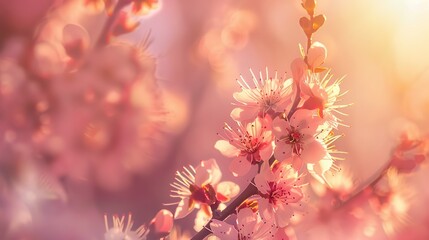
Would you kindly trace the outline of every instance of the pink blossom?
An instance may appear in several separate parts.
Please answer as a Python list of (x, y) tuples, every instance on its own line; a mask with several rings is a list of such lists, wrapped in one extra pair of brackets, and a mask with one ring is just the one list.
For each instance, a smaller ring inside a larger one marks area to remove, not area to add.
[(221, 221), (215, 219), (211, 221), (210, 227), (214, 235), (218, 237), (223, 240), (235, 240), (239, 239), (254, 240), (262, 240), (273, 239), (274, 234), (277, 229), (272, 221), (264, 221), (258, 213), (254, 213), (250, 208), (244, 208), (239, 210), (237, 214), (236, 227), (225, 222)]
[(257, 117), (254, 122), (248, 123), (245, 128), (239, 121), (238, 124), (239, 128), (235, 131), (226, 123), (224, 140), (218, 140), (215, 145), (215, 148), (219, 150), (223, 155), (230, 158), (234, 158), (230, 165), (230, 169), (235, 176), (243, 176), (250, 170), (251, 166), (268, 160), (273, 155), (273, 144), (272, 142), (273, 138), (271, 128), (271, 119), (268, 115), (263, 118)]
[(333, 75), (328, 71), (322, 78), (320, 73), (308, 73), (305, 77), (304, 81), (301, 83), (301, 87), (304, 103), (301, 108), (312, 110), (317, 110), (319, 116), (325, 120), (330, 127), (337, 129), (339, 125), (348, 126), (341, 123), (341, 119), (338, 118), (337, 115), (347, 115), (340, 110), (350, 105), (351, 104), (339, 104), (340, 98), (347, 92), (341, 93), (340, 90), (340, 84), (344, 78), (337, 79), (332, 83), (330, 84)]
[(196, 168), (190, 167), (189, 169), (185, 167), (183, 172), (177, 171), (175, 181), (171, 186), (173, 187), (171, 197), (180, 198), (174, 216), (176, 219), (185, 217), (195, 208), (200, 208), (200, 211), (203, 211), (205, 215), (211, 217), (212, 213), (211, 210), (211, 206), (217, 207), (222, 202), (228, 201), (233, 197), (239, 193), (239, 186), (232, 182), (220, 182), (222, 174), (217, 164), (215, 159), (208, 159), (210, 160), (201, 161), (200, 165)]
[(272, 170), (269, 166), (264, 164), (264, 168), (255, 178), (255, 184), (258, 189), (260, 198), (258, 200), (258, 209), (263, 219), (274, 219), (277, 226), (280, 227), (286, 227), (289, 223), (290, 219), (294, 214), (294, 208), (299, 206), (301, 199), (303, 198), (302, 185), (298, 182), (302, 179), (298, 176), (298, 172), (293, 169), (287, 162), (276, 163)]
[(273, 117), (280, 112), (284, 112), (290, 103), (291, 99), (292, 87), (291, 89), (292, 80), (290, 79), (285, 80), (282, 78), (278, 78), (277, 73), (273, 79), (268, 76), (268, 69), (267, 69), (265, 78), (260, 72), (259, 81), (252, 71), (251, 71), (253, 78), (253, 87), (250, 86), (242, 76), (240, 81), (238, 81), (242, 89), (241, 92), (236, 92), (232, 95), (237, 101), (237, 107), (231, 112), (231, 116), (234, 120), (241, 121), (251, 121), (258, 116), (264, 117), (267, 113)]
[(317, 134), (318, 128), (323, 121), (320, 118), (313, 115), (313, 111), (302, 109), (295, 112), (289, 121), (280, 118), (273, 120), (273, 130), (276, 137), (276, 147), (274, 151), (274, 156), (281, 161), (294, 161), (294, 166), (298, 171), (302, 166), (304, 164), (313, 163), (317, 163), (327, 155), (327, 150), (323, 143), (318, 139)]

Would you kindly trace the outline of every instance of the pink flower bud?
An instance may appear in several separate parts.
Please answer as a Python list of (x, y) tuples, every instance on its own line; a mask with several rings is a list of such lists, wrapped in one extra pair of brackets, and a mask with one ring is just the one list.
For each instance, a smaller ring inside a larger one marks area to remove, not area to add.
[(293, 60), (291, 64), (291, 68), (293, 77), (293, 80), (296, 82), (301, 82), (306, 70), (307, 70), (307, 66), (302, 58), (298, 58), (294, 60)]
[(161, 209), (156, 215), (152, 221), (151, 222), (152, 227), (153, 225), (153, 229), (156, 233), (163, 234), (168, 234), (172, 230), (173, 224), (173, 214), (169, 211), (165, 209)]
[(314, 70), (316, 68), (322, 65), (327, 57), (327, 50), (325, 46), (322, 43), (318, 42), (314, 42), (308, 51), (307, 58), (307, 62), (309, 67)]

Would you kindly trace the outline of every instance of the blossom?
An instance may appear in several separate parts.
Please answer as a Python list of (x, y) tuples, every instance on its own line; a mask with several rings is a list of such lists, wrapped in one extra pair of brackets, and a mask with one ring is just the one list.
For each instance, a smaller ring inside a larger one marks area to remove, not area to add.
[(299, 206), (299, 203), (303, 196), (301, 180), (300, 176), (298, 176), (298, 172), (293, 169), (290, 164), (283, 162), (274, 164), (274, 166), (272, 170), (267, 163), (264, 168), (260, 173), (255, 176), (255, 184), (259, 192), (258, 205), (259, 211), (263, 219), (274, 219), (277, 226), (282, 228), (287, 226), (291, 218), (294, 214), (294, 208)]
[(149, 232), (148, 231), (143, 225), (139, 227), (135, 230), (131, 230), (133, 226), (132, 215), (130, 214), (129, 213), (127, 221), (125, 221), (125, 215), (120, 218), (117, 216), (113, 216), (113, 224), (112, 228), (109, 228), (108, 219), (107, 220), (107, 215), (104, 216), (105, 220), (106, 233), (104, 235), (104, 239), (107, 240), (121, 240), (125, 239), (130, 240), (145, 240), (147, 235)]
[(212, 213), (211, 208), (212, 206), (217, 208), (221, 202), (229, 201), (231, 198), (238, 194), (240, 188), (235, 183), (226, 181), (222, 182), (219, 182), (221, 178), (222, 174), (217, 164), (215, 159), (208, 159), (210, 160), (201, 161), (200, 165), (196, 168), (191, 167), (185, 168), (183, 172), (176, 171), (176, 182), (170, 185), (173, 187), (171, 197), (180, 198), (174, 216), (176, 219), (185, 217), (195, 208), (201, 208), (200, 211), (203, 211), (205, 215), (211, 217)]
[(215, 148), (219, 150), (226, 157), (234, 158), (230, 165), (230, 169), (235, 176), (243, 176), (250, 170), (251, 166), (268, 160), (273, 155), (273, 146), (272, 142), (273, 138), (271, 128), (271, 119), (269, 116), (265, 116), (265, 118), (257, 117), (254, 122), (248, 123), (245, 128), (239, 121), (238, 124), (239, 128), (235, 131), (228, 124), (224, 127), (226, 135), (224, 140), (218, 140), (215, 145)]
[(250, 208), (244, 208), (239, 210), (237, 214), (236, 227), (225, 222), (214, 219), (210, 222), (210, 227), (214, 235), (218, 237), (223, 240), (256, 240), (271, 239), (275, 232), (276, 232), (277, 228), (272, 221), (264, 221), (258, 213), (254, 213)]
[(241, 121), (250, 121), (254, 119), (258, 116), (264, 117), (267, 113), (273, 117), (280, 112), (284, 112), (290, 103), (291, 102), (292, 84), (292, 79), (285, 80), (282, 78), (278, 78), (277, 73), (276, 73), (274, 78), (269, 78), (267, 68), (265, 77), (263, 77), (261, 72), (259, 80), (257, 78), (251, 70), (253, 78), (253, 83), (254, 87), (251, 87), (241, 75), (241, 81), (237, 80), (242, 89), (240, 92), (236, 92), (232, 95), (238, 103), (236, 108), (231, 112), (231, 116), (234, 120)]
[(339, 125), (348, 126), (341, 123), (341, 120), (335, 115), (347, 115), (340, 110), (350, 105), (351, 104), (339, 104), (337, 103), (343, 95), (348, 92), (340, 93), (340, 84), (344, 78), (337, 79), (331, 85), (330, 82), (333, 76), (329, 70), (321, 79), (320, 73), (313, 73), (307, 72), (301, 84), (301, 88), (303, 95), (304, 103), (302, 108), (312, 110), (317, 109), (320, 117), (327, 121), (328, 125), (336, 129)]
[(408, 132), (403, 132), (400, 137), (398, 145), (394, 148), (392, 154), (391, 159), (391, 163), (392, 167), (396, 168), (400, 173), (409, 173), (416, 169), (420, 165), (426, 160), (429, 148), (429, 142), (427, 138), (414, 137)]
[(286, 120), (278, 118), (273, 121), (273, 130), (276, 137), (276, 147), (274, 151), (274, 155), (278, 161), (290, 160), (294, 160), (294, 166), (298, 171), (304, 164), (311, 163), (316, 163), (324, 158), (327, 154), (326, 146), (317, 138), (317, 131), (322, 122), (320, 118), (313, 116), (313, 111), (303, 109), (299, 109), (293, 114), (290, 120)]

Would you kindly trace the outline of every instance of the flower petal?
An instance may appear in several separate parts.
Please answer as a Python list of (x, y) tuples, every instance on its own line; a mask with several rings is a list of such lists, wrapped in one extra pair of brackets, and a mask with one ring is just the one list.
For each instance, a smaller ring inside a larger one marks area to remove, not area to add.
[(293, 209), (290, 206), (286, 205), (280, 205), (277, 209), (275, 214), (276, 220), (278, 227), (282, 228), (287, 226), (289, 224), (290, 220), (294, 213)]
[(278, 141), (276, 147), (274, 150), (274, 155), (277, 160), (282, 161), (283, 161), (291, 157), (292, 155), (292, 149), (290, 144), (287, 144), (282, 141)]
[(273, 218), (274, 217), (274, 213), (271, 205), (268, 200), (269, 199), (262, 198), (257, 200), (258, 204), (258, 210), (262, 219), (266, 221), (267, 221)]
[(230, 240), (236, 240), (238, 235), (238, 231), (231, 225), (219, 220), (213, 219), (211, 223), (210, 222), (210, 227), (212, 231), (215, 236), (221, 239)]
[(216, 192), (217, 192), (230, 199), (236, 196), (237, 196), (240, 191), (240, 187), (236, 183), (229, 181), (221, 181), (216, 187)]
[(273, 149), (273, 144), (271, 143), (267, 144), (265, 144), (267, 145), (263, 148), (259, 150), (259, 154), (262, 160), (264, 161), (268, 161), (273, 154), (274, 150)]
[(240, 150), (234, 146), (229, 143), (229, 141), (225, 140), (218, 140), (215, 144), (215, 146), (214, 147), (222, 153), (225, 157), (229, 157), (229, 158), (238, 156), (240, 152)]
[(242, 106), (238, 108), (234, 108), (230, 115), (232, 119), (236, 120), (234, 121), (246, 122), (253, 121), (258, 114), (259, 112), (259, 107), (257, 106)]
[(282, 137), (287, 135), (287, 129), (291, 128), (290, 127), (289, 123), (285, 120), (280, 118), (277, 118), (273, 120), (272, 124), (273, 128), (273, 132), (276, 138), (278, 139), (282, 138)]
[(237, 227), (240, 234), (245, 236), (250, 235), (255, 231), (255, 226), (257, 222), (256, 215), (250, 208), (245, 208), (240, 210), (237, 214)]
[(178, 205), (175, 212), (174, 217), (176, 219), (184, 218), (185, 217), (194, 209), (194, 205), (192, 203), (190, 206), (189, 198), (185, 198), (181, 200)]
[(325, 157), (327, 153), (327, 150), (325, 146), (321, 142), (314, 140), (315, 141), (311, 141), (303, 146), (303, 149), (301, 153), (300, 157), (304, 163), (316, 163)]
[(232, 161), (229, 167), (229, 170), (232, 172), (234, 176), (243, 176), (248, 173), (251, 167), (251, 163), (245, 158), (247, 157), (239, 156)]

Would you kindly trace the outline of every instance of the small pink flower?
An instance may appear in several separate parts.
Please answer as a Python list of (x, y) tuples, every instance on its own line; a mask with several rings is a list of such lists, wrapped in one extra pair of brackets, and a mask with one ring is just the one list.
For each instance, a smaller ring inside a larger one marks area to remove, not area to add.
[(325, 120), (330, 127), (336, 128), (340, 125), (347, 126), (340, 122), (342, 121), (335, 115), (347, 115), (340, 110), (350, 105), (351, 104), (338, 104), (338, 101), (340, 101), (340, 97), (344, 95), (347, 92), (341, 93), (340, 90), (340, 84), (344, 78), (339, 79), (330, 84), (332, 77), (333, 77), (329, 70), (322, 78), (319, 73), (308, 73), (305, 77), (304, 81), (301, 83), (301, 87), (304, 103), (301, 108), (306, 109), (313, 110), (318, 109), (318, 115)]
[(227, 181), (219, 182), (221, 178), (222, 174), (217, 164), (215, 159), (210, 159), (205, 161), (201, 161), (200, 165), (196, 168), (190, 167), (189, 169), (185, 167), (183, 172), (176, 172), (176, 182), (170, 185), (174, 188), (172, 191), (171, 197), (176, 197), (181, 199), (176, 209), (174, 216), (176, 219), (185, 217), (195, 208), (200, 208), (200, 211), (203, 211), (206, 216), (211, 217), (212, 214), (211, 209), (213, 207), (217, 208), (221, 202), (229, 201), (230, 199), (238, 194), (239, 190), (239, 186), (232, 182)]
[(235, 131), (228, 125), (224, 127), (226, 135), (224, 140), (218, 140), (215, 145), (215, 148), (219, 150), (226, 157), (234, 158), (230, 165), (230, 169), (235, 176), (243, 176), (250, 170), (251, 166), (268, 160), (273, 155), (273, 146), (272, 142), (273, 138), (271, 128), (271, 119), (269, 116), (265, 116), (265, 118), (257, 117), (254, 122), (247, 124), (246, 129), (239, 121), (238, 124), (239, 128)]
[(278, 228), (270, 221), (266, 221), (262, 220), (258, 213), (254, 213), (250, 208), (245, 208), (238, 211), (237, 216), (236, 224), (236, 228), (232, 225), (215, 219), (211, 221), (210, 227), (213, 232), (213, 234), (223, 240), (254, 240), (271, 239)]
[(269, 165), (265, 165), (261, 173), (257, 174), (255, 178), (255, 184), (258, 189), (260, 197), (258, 200), (258, 209), (263, 219), (274, 219), (277, 226), (281, 228), (286, 227), (289, 223), (290, 219), (294, 214), (294, 208), (298, 207), (301, 200), (303, 198), (302, 185), (299, 183), (301, 179), (298, 174), (291, 166), (291, 165), (285, 162), (275, 164), (272, 170)]
[(264, 78), (260, 72), (260, 76), (259, 81), (252, 71), (251, 71), (253, 78), (253, 83), (254, 87), (250, 86), (242, 76), (240, 81), (238, 81), (243, 91), (234, 93), (233, 96), (238, 102), (238, 107), (231, 112), (231, 116), (234, 120), (241, 121), (250, 121), (254, 119), (258, 116), (264, 117), (267, 113), (273, 117), (280, 112), (284, 112), (290, 103), (291, 102), (292, 84), (292, 80), (290, 79), (285, 80), (278, 77), (276, 73), (274, 78), (268, 78), (268, 69)]
[(298, 171), (301, 168), (303, 164), (312, 163), (317, 163), (327, 155), (327, 150), (323, 143), (317, 139), (317, 130), (323, 121), (318, 117), (313, 116), (313, 111), (302, 109), (295, 112), (289, 121), (279, 118), (278, 118), (273, 121), (273, 130), (276, 137), (276, 147), (274, 151), (274, 156), (280, 161), (289, 160), (293, 160), (294, 166)]

